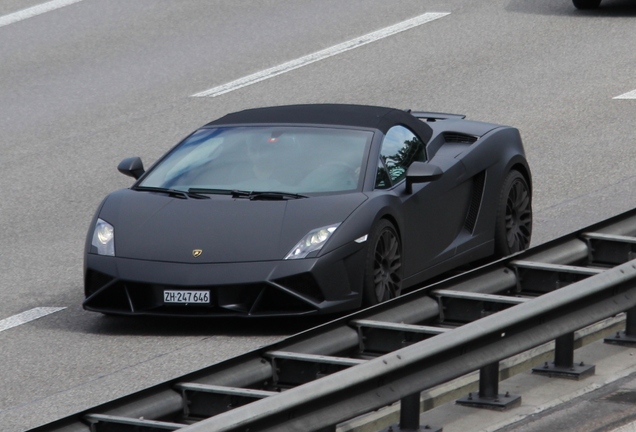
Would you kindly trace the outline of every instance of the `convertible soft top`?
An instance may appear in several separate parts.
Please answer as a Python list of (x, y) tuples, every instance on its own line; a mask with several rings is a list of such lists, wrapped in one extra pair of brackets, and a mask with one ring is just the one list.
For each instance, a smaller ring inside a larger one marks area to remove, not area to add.
[(410, 128), (419, 135), (424, 142), (428, 141), (432, 135), (432, 131), (430, 127), (406, 111), (391, 108), (361, 105), (333, 104), (310, 104), (305, 105), (293, 105), (251, 109), (228, 114), (208, 124), (207, 126), (215, 126), (235, 124), (313, 124), (347, 126), (370, 128), (377, 129), (385, 133), (394, 125), (401, 124)]

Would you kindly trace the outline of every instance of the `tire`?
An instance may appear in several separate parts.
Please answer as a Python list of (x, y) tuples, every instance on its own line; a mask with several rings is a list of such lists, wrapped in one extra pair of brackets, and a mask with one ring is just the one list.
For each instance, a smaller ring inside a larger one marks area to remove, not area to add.
[(363, 306), (371, 306), (401, 295), (402, 285), (402, 269), (401, 242), (396, 230), (389, 221), (382, 219), (373, 228), (369, 236), (369, 244), (365, 262), (363, 292)]
[(506, 177), (503, 183), (499, 198), (497, 211), (495, 233), (495, 252), (498, 257), (506, 256), (527, 249), (530, 243), (532, 230), (532, 220), (531, 191), (525, 178), (519, 171), (511, 170)]
[(591, 9), (598, 8), (601, 2), (601, 0), (573, 0), (573, 2), (574, 6), (578, 9)]

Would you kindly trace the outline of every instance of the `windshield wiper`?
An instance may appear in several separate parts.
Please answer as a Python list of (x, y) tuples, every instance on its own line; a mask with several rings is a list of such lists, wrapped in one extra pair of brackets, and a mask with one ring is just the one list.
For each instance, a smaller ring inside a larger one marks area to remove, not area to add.
[[(201, 194), (230, 195), (234, 195), (235, 191), (226, 189), (203, 188), (189, 188), (187, 193), (196, 194)], [(244, 193), (248, 193), (250, 192), (246, 192)]]
[(254, 192), (250, 192), (248, 196), (250, 200), (283, 200), (292, 199), (307, 198), (307, 196), (295, 193), (271, 191)]
[(156, 187), (139, 186), (132, 189), (134, 190), (165, 193), (172, 197), (184, 199), (192, 198), (197, 199), (209, 199), (209, 197), (204, 195), (199, 194), (195, 192), (188, 191), (184, 191), (175, 189)]
[(247, 198), (251, 200), (283, 200), (292, 199), (307, 198), (307, 196), (295, 193), (271, 191), (253, 191), (237, 190), (215, 189), (191, 188), (187, 191), (190, 193), (203, 194), (213, 194), (230, 195), (234, 198)]

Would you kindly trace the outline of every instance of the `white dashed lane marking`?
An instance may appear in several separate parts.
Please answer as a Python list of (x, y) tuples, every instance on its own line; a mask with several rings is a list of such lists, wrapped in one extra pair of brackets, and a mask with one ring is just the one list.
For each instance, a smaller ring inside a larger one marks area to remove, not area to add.
[(45, 3), (21, 10), (17, 12), (5, 15), (0, 17), (0, 27), (15, 23), (23, 20), (29, 18), (76, 3), (84, 0), (54, 0)]
[(256, 83), (282, 74), (341, 53), (345, 52), (396, 34), (448, 15), (451, 13), (443, 12), (441, 13), (427, 13), (391, 26), (331, 47), (262, 71), (193, 95), (193, 97), (215, 97)]
[(636, 90), (633, 90), (633, 91), (617, 96), (612, 99), (636, 99)]
[(0, 320), (0, 332), (29, 322), (53, 313), (66, 309), (65, 307), (37, 307), (13, 316)]

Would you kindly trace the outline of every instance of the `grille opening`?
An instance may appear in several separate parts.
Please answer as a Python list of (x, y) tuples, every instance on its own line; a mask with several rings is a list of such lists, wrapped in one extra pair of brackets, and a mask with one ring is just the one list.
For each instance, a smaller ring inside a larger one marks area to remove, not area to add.
[[(200, 286), (192, 287), (160, 285), (118, 281), (85, 302), (87, 308), (103, 312), (122, 313), (126, 314), (131, 312), (191, 316), (221, 316), (225, 315), (230, 316), (294, 314), (302, 314), (313, 312), (317, 310), (312, 304), (301, 300), (267, 283), (262, 283), (239, 285), (213, 286)], [(163, 293), (167, 290), (210, 290), (210, 304), (164, 304)]]
[(271, 313), (298, 312), (307, 312), (316, 310), (312, 306), (273, 287), (267, 287), (254, 305), (253, 308), (252, 313), (256, 314), (264, 312)]
[(325, 300), (324, 296), (313, 276), (307, 273), (296, 275), (276, 280), (276, 283), (302, 295), (309, 298), (317, 303), (321, 302)]
[(244, 285), (234, 285), (211, 287), (211, 291), (214, 304), (220, 308), (225, 309), (243, 314), (248, 314), (251, 310), (254, 303), (266, 286), (265, 284), (246, 284)]
[(83, 303), (89, 308), (94, 308), (99, 311), (116, 313), (119, 312), (127, 313), (131, 312), (131, 308), (128, 296), (126, 292), (126, 288), (123, 283), (118, 282), (97, 294)]
[(87, 297), (95, 293), (102, 287), (111, 282), (114, 278), (103, 273), (92, 270), (88, 270), (85, 279), (85, 293)]

